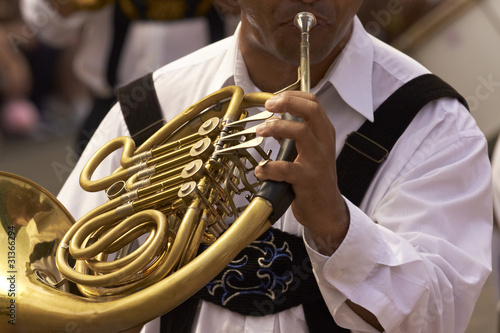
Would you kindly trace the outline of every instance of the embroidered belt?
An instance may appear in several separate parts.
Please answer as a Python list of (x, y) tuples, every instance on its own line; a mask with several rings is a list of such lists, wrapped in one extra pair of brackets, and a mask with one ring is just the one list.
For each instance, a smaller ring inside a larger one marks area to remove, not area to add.
[(258, 316), (273, 314), (305, 303), (323, 301), (313, 273), (309, 257), (306, 251), (302, 238), (270, 227), (269, 230), (239, 253), (233, 261), (218, 275), (196, 294), (196, 297), (216, 304), (222, 307), (243, 315)]

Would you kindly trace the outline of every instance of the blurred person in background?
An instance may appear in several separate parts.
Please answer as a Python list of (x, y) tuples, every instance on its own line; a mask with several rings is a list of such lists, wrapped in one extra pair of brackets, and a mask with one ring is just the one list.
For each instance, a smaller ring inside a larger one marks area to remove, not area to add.
[(0, 0), (0, 133), (10, 140), (25, 139), (41, 139), (63, 133), (62, 129), (68, 130), (64, 125), (68, 123), (68, 109), (73, 110), (82, 90), (66, 67), (71, 54), (71, 48), (62, 49), (50, 47), (36, 38), (36, 30), (27, 25), (22, 19), (18, 0)]
[(20, 18), (17, 1), (13, 0), (2, 0), (0, 3), (0, 134), (4, 134), (10, 136), (24, 136), (29, 135), (36, 131), (40, 120), (39, 111), (37, 107), (30, 99), (30, 95), (32, 91), (33, 77), (30, 64), (25, 54), (25, 52), (35, 49), (36, 45), (33, 41), (27, 42), (23, 51), (11, 42), (10, 35), (21, 30), (22, 22)]
[(114, 90), (166, 64), (199, 48), (222, 38), (231, 33), (237, 21), (225, 20), (227, 11), (218, 11), (211, 0), (180, 1), (172, 0), (153, 1), (107, 0), (84, 1), (74, 0), (21, 0), (21, 8), (25, 21), (31, 25), (43, 42), (61, 48), (80, 38), (73, 65), (76, 77), (89, 89), (92, 99), (92, 106), (77, 137), (76, 150), (80, 154), (104, 116), (115, 102)]

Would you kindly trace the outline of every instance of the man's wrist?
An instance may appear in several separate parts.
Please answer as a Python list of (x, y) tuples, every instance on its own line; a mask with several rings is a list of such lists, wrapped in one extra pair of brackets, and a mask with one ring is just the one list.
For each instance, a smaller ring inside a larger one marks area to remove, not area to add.
[(311, 238), (314, 242), (316, 246), (317, 251), (323, 255), (330, 256), (339, 248), (346, 236), (350, 225), (350, 217), (349, 210), (344, 200), (344, 211), (337, 216), (331, 224), (332, 228), (328, 231), (324, 230), (313, 230), (309, 229), (309, 233)]

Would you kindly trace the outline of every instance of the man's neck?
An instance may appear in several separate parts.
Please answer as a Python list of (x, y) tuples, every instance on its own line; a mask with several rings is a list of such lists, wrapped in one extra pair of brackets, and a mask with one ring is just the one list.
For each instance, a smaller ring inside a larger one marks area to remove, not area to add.
[(298, 70), (296, 65), (283, 63), (284, 62), (278, 62), (272, 57), (266, 54), (259, 54), (255, 56), (248, 52), (242, 51), (243, 58), (248, 71), (248, 73), (251, 80), (261, 91), (268, 92), (276, 92), (288, 86), (297, 81), (298, 75)]

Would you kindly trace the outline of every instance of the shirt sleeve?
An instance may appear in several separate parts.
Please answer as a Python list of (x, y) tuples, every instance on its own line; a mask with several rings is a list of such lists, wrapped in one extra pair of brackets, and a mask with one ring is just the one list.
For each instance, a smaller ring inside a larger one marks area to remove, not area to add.
[(395, 146), (394, 157), (380, 171), (383, 175), (378, 177), (360, 209), (347, 200), (351, 222), (346, 238), (334, 254), (328, 258), (317, 252), (308, 232), (304, 230), (304, 239), (320, 289), (332, 314), (339, 325), (361, 332), (377, 332), (352, 312), (345, 302), (348, 299), (373, 313), (387, 332), (461, 332), (465, 331), (482, 287), (491, 270), (491, 243), (492, 221), (491, 172), (487, 152), (486, 141), (469, 116), (458, 118), (448, 115), (430, 126), (422, 126), (430, 120), (424, 115), (413, 128), (422, 128), (411, 133), (413, 140)]

